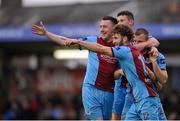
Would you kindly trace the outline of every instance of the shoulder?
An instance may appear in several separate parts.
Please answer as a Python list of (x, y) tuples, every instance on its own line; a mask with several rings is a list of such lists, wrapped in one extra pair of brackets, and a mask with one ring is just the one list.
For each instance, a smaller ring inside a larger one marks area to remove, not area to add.
[(98, 38), (97, 36), (89, 36), (81, 38), (83, 41), (88, 41), (95, 42), (99, 39)]
[(165, 56), (161, 53), (160, 52), (157, 60), (157, 61), (162, 64), (165, 64), (166, 63)]
[(131, 49), (127, 46), (115, 46), (114, 49), (119, 50), (129, 50)]
[(158, 58), (160, 59), (164, 58), (162, 59), (165, 59), (165, 56), (161, 53), (160, 52)]

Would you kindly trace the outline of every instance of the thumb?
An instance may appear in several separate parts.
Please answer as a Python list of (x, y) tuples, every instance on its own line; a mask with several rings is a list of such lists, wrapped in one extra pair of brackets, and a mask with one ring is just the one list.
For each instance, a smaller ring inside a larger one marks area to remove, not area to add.
[(42, 21), (40, 21), (40, 26), (44, 28), (45, 28)]

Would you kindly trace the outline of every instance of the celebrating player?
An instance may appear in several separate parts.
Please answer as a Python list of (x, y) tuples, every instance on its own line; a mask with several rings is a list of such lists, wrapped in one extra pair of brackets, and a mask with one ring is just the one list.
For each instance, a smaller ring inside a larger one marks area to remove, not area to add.
[[(154, 91), (153, 86), (152, 80), (149, 78), (143, 57), (139, 51), (129, 43), (132, 40), (133, 36), (133, 32), (128, 26), (122, 25), (116, 25), (113, 31), (113, 41), (119, 41), (119, 45), (123, 45), (124, 46), (109, 47), (105, 46), (95, 43), (91, 43), (78, 40), (72, 40), (66, 41), (66, 45), (73, 44), (75, 43), (85, 47), (90, 50), (106, 55), (107, 55), (118, 58), (121, 67), (132, 89), (133, 96), (134, 102), (131, 106), (130, 110), (132, 111), (130, 113), (128, 110), (128, 112), (125, 119), (128, 120), (141, 120), (139, 119), (146, 120), (158, 120), (159, 118), (158, 113), (159, 107), (158, 109), (159, 100), (158, 95), (156, 91)], [(133, 116), (133, 117), (129, 115), (129, 113), (134, 115)]]
[[(85, 78), (83, 83), (82, 92), (82, 100), (85, 111), (85, 115), (86, 119), (96, 120), (101, 119), (107, 120), (111, 118), (112, 107), (113, 103), (113, 99), (114, 93), (113, 95), (114, 83), (114, 72), (117, 68), (118, 66), (118, 62), (116, 58), (100, 54), (94, 53), (93, 51), (89, 51), (87, 68)], [(106, 17), (103, 17), (100, 23), (100, 33), (101, 33), (100, 37), (87, 37), (83, 38), (83, 41), (93, 42), (97, 43), (111, 47), (115, 45), (112, 42), (112, 30), (114, 25), (117, 24), (117, 20), (115, 18), (108, 16), (104, 16)], [(64, 45), (64, 43), (68, 38), (62, 36), (56, 35), (52, 33), (47, 31), (41, 22), (40, 26), (34, 25), (33, 24), (32, 31), (35, 34), (46, 36), (51, 40), (59, 44)]]

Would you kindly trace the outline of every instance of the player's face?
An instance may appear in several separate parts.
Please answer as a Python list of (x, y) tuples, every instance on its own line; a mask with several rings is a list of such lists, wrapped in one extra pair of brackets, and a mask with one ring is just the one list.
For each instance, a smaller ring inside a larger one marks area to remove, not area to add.
[(112, 22), (109, 20), (101, 20), (100, 25), (100, 29), (101, 37), (104, 39), (108, 39), (112, 36), (111, 32), (112, 33), (113, 26), (114, 26)]
[(145, 36), (141, 34), (142, 35), (135, 35), (134, 39), (137, 45), (138, 44), (146, 41)]
[(112, 35), (113, 39), (113, 43), (115, 46), (119, 46), (123, 45), (123, 40), (122, 36), (118, 33), (113, 33)]
[(128, 16), (125, 15), (121, 15), (117, 17), (118, 24), (121, 24), (129, 26), (131, 29), (132, 27), (134, 23), (133, 24), (134, 21), (129, 19)]

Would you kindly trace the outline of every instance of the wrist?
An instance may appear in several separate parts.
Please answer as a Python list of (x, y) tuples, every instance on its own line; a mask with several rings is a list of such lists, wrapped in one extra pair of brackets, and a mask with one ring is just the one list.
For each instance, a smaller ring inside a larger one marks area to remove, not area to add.
[(150, 62), (153, 64), (157, 63), (157, 60), (154, 60)]
[(77, 44), (80, 44), (81, 42), (81, 40), (77, 40)]
[(45, 36), (48, 36), (48, 31), (44, 30), (43, 33)]
[(44, 31), (44, 35), (47, 35), (47, 31), (45, 29)]

